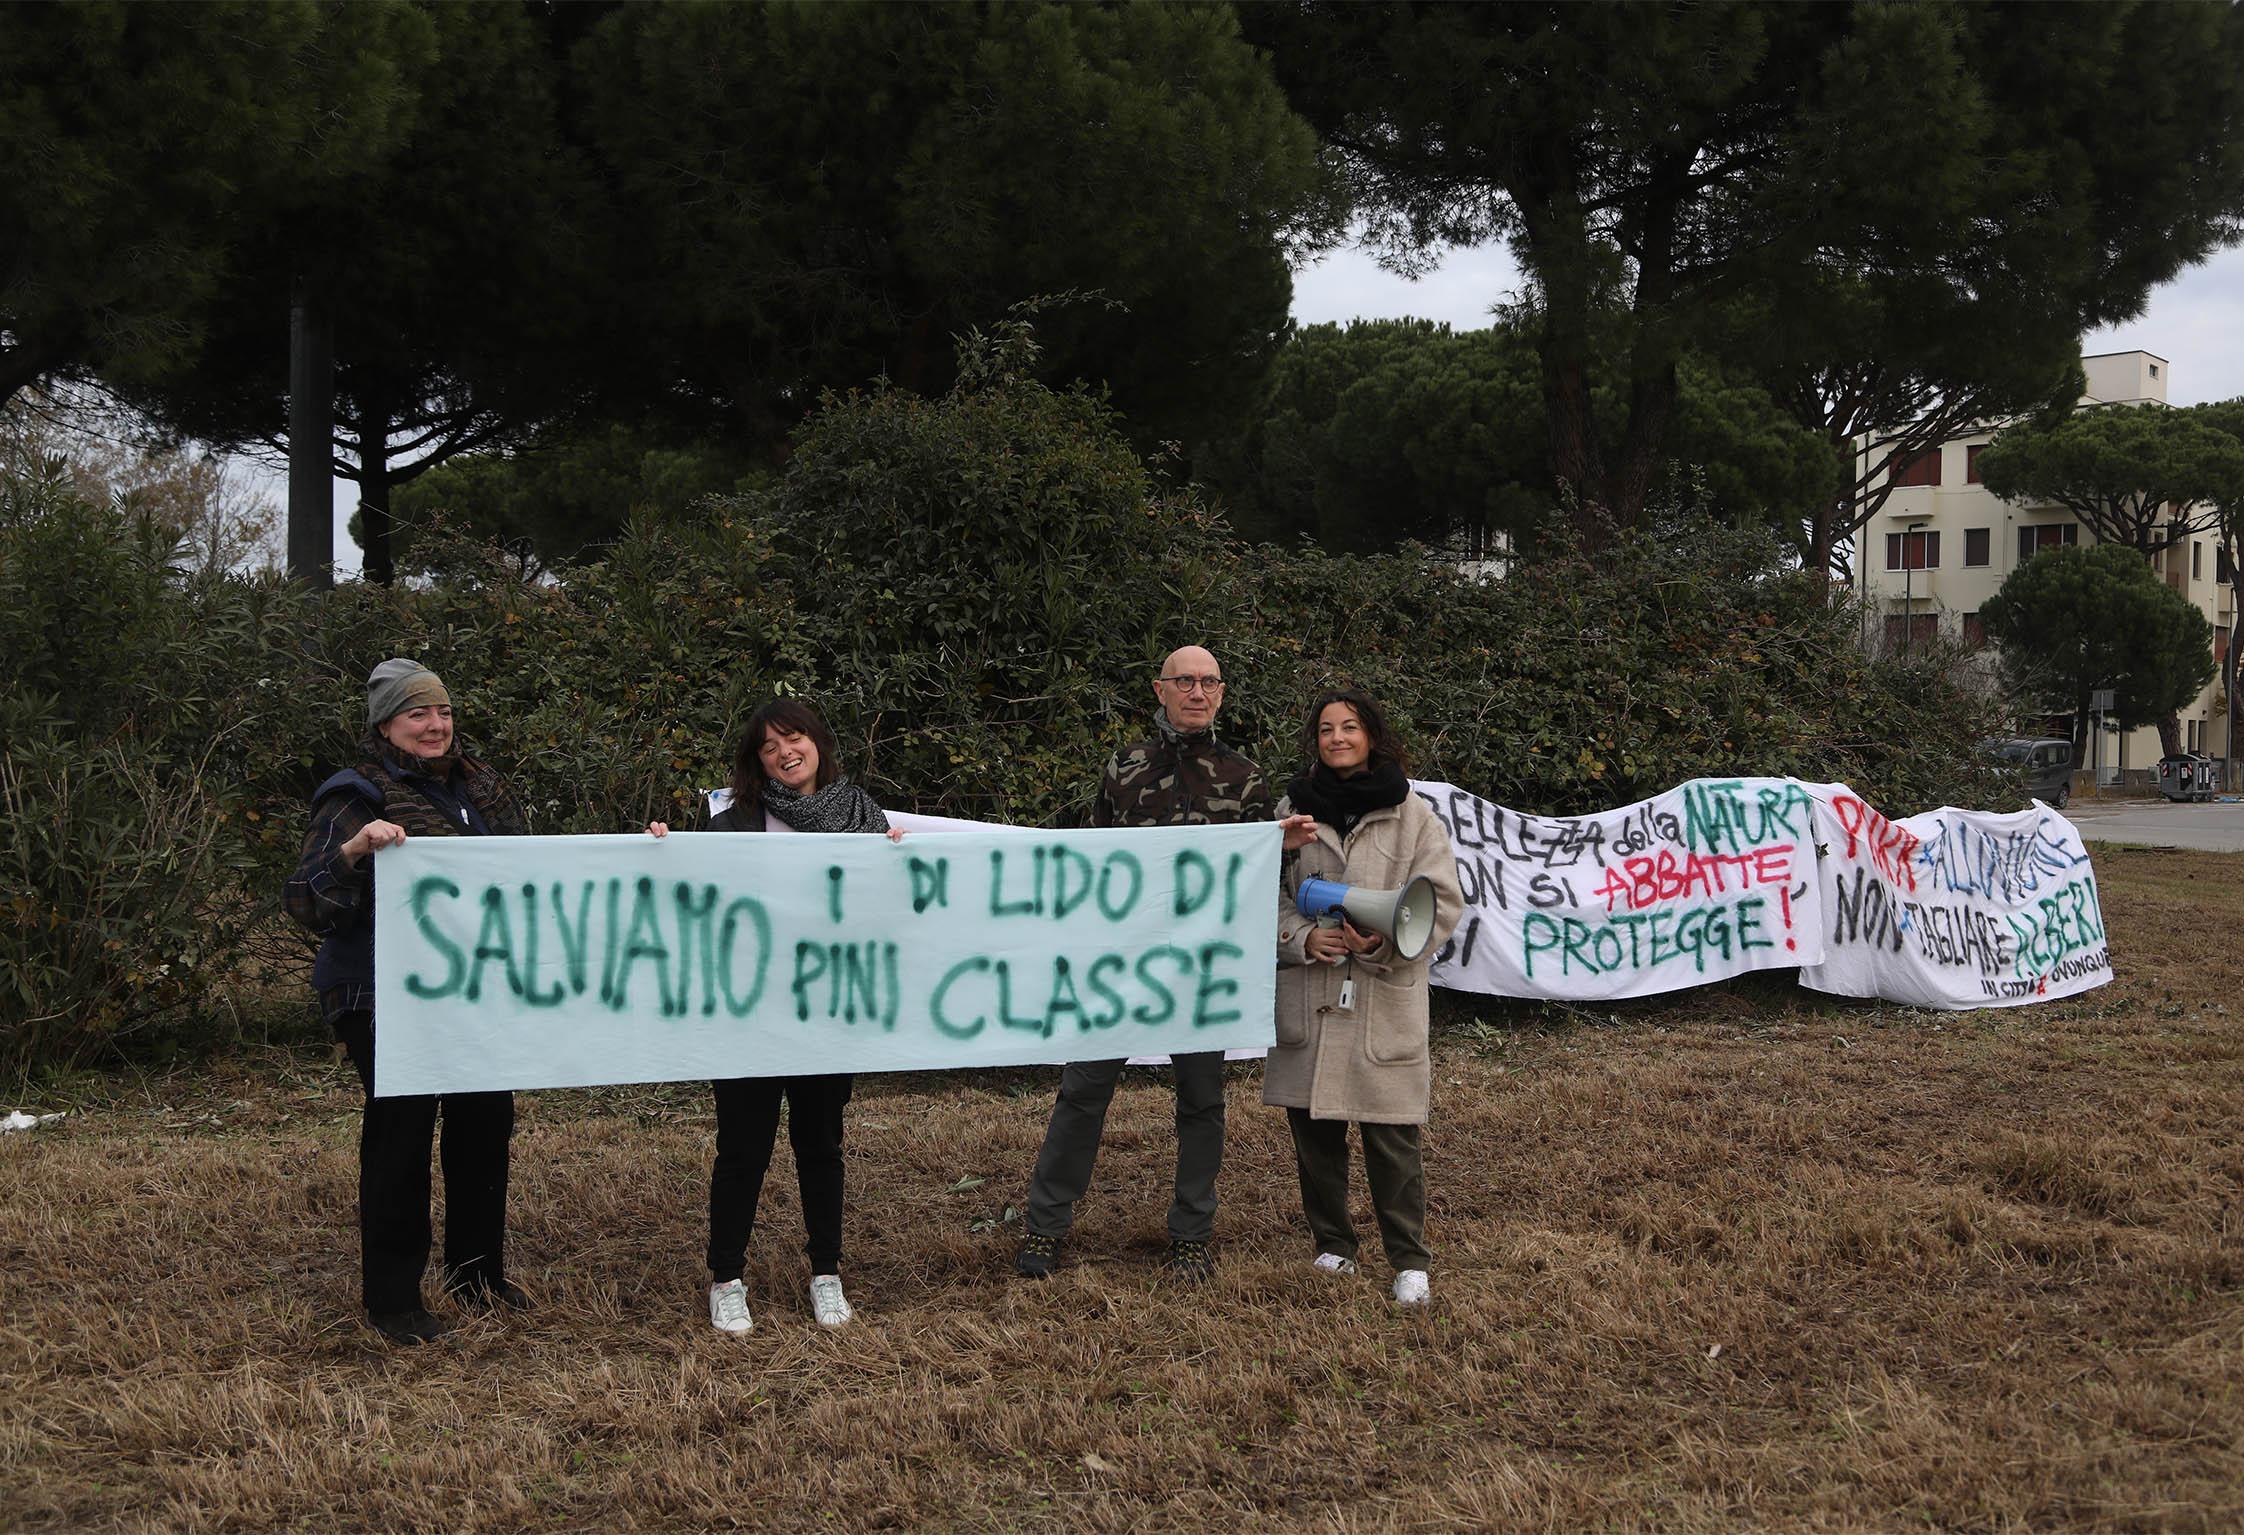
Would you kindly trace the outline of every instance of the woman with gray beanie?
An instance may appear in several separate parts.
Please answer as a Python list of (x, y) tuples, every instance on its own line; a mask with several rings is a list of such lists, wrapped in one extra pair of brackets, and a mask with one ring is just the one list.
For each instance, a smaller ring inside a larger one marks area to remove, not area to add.
[(324, 939), (313, 972), (324, 1016), (345, 1045), (365, 1089), (359, 1184), (363, 1301), (371, 1325), (396, 1344), (424, 1343), (446, 1327), (424, 1304), (421, 1285), (431, 1246), (430, 1157), (439, 1117), (444, 1123), (441, 1157), (445, 1187), (444, 1285), (467, 1306), (525, 1308), (529, 1299), (504, 1275), (503, 1244), (513, 1100), (507, 1091), (374, 1098), (373, 854), (415, 836), (522, 835), (527, 829), (518, 799), (494, 769), (459, 749), (449, 694), (436, 674), (411, 659), (393, 658), (376, 666), (367, 681), (369, 734), (360, 747), (360, 764), (330, 776), (312, 795), (312, 819), (298, 867), (283, 889), (288, 913)]

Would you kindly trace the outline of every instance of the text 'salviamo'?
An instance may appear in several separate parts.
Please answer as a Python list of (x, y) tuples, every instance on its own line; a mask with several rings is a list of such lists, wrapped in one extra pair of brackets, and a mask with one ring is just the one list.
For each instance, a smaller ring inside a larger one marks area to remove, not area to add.
[(376, 920), (380, 1094), (1059, 1062), (1075, 1059), (1270, 1045), (1280, 831), (1268, 825), (1054, 833), (956, 832), (893, 844), (878, 837), (555, 837), (419, 840), (380, 855)]

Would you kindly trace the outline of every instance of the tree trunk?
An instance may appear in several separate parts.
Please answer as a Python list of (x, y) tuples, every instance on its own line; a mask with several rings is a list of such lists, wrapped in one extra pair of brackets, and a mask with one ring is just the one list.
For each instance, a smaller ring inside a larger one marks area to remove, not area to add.
[(1550, 464), (1555, 481), (1574, 498), (1569, 514), (1585, 548), (1594, 551), (1609, 545), (1615, 527), (1608, 505), (1605, 466), (1590, 393), (1591, 349), (1589, 336), (1591, 303), (1587, 273), (1569, 264), (1542, 275), (1544, 303), (1537, 342)]
[(1808, 547), (1805, 552), (1804, 569), (1818, 581), (1828, 603), (1835, 588), (1833, 574), (1836, 537), (1835, 530), (1839, 517), (1838, 507), (1834, 503), (1819, 502), (1810, 517), (1808, 531)]
[[(1616, 528), (1635, 528), (1641, 524), (1663, 457), (1662, 451), (1677, 389), (1676, 369), (1672, 361), (1664, 361), (1642, 372), (1632, 383), (1629, 415), (1617, 464), (1611, 465), (1605, 504)], [(1640, 332), (1636, 346), (1654, 345)]]
[(292, 294), (291, 319), (287, 543), (289, 575), (322, 591), (333, 586), (333, 419), (334, 413), (333, 312), (307, 279), (298, 278)]
[(1671, 310), (1675, 300), (1675, 248), (1680, 204), (1687, 194), (1691, 154), (1673, 150), (1658, 157), (1648, 174), (1643, 211), (1633, 230), (1636, 265), (1628, 355), (1628, 411), (1615, 464), (1610, 463), (1605, 503), (1617, 529), (1632, 529), (1640, 526), (1658, 474), (1677, 391), (1677, 342), (1672, 330)]
[(1594, 552), (1610, 545), (1615, 523), (1605, 501), (1605, 476), (1589, 394), (1586, 362), (1580, 358), (1563, 356), (1564, 344), (1550, 340), (1546, 331), (1547, 347), (1543, 362), (1544, 397), (1552, 470), (1557, 483), (1572, 493), (1571, 520), (1586, 549)]
[(1531, 169), (1522, 184), (1507, 188), (1523, 217), (1522, 264), (1539, 289), (1542, 302), (1537, 343), (1550, 469), (1562, 492), (1572, 497), (1569, 516), (1584, 548), (1592, 553), (1611, 546), (1615, 533), (1604, 459), (1589, 388), (1593, 360), (1592, 329), (1596, 298), (1587, 215), (1580, 202), (1573, 146), (1560, 135), (1547, 135), (1523, 152), (1522, 159)]

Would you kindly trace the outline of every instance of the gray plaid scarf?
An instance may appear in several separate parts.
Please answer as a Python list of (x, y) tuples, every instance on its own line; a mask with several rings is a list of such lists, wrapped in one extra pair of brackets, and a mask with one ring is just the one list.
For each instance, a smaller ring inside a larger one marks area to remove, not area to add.
[(869, 794), (844, 776), (806, 796), (790, 789), (773, 779), (764, 779), (760, 796), (767, 811), (799, 832), (832, 833), (886, 832), (890, 826), (882, 810)]

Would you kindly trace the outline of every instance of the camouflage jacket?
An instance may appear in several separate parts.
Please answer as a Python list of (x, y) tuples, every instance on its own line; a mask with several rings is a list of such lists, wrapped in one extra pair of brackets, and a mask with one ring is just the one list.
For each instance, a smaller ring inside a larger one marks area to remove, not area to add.
[(1245, 757), (1221, 744), (1211, 731), (1182, 736), (1161, 728), (1153, 738), (1124, 748), (1109, 759), (1093, 810), (1093, 824), (1098, 827), (1244, 823), (1270, 820), (1274, 802), (1259, 769)]

